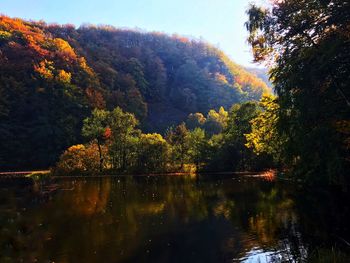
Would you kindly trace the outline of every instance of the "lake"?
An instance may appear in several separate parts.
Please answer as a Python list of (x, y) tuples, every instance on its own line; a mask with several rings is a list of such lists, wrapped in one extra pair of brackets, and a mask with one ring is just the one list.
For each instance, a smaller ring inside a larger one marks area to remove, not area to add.
[(20, 184), (22, 183), (0, 183), (0, 262), (175, 262), (300, 262), (309, 261), (318, 262), (336, 259), (340, 262), (349, 262), (349, 211), (348, 204), (340, 194), (336, 197), (325, 192), (310, 193), (291, 183), (271, 181), (256, 177), (231, 175), (199, 176), (131, 176), (107, 178), (58, 178), (49, 183)]

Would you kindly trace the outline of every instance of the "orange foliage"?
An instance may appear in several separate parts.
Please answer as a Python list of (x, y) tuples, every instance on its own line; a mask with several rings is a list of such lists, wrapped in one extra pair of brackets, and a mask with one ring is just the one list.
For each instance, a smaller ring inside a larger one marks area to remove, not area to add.
[[(189, 38), (175, 34), (173, 34), (172, 37), (173, 39), (177, 40), (182, 43), (188, 43), (190, 42)], [(161, 32), (160, 35), (163, 35)]]
[(58, 73), (58, 75), (56, 77), (57, 80), (64, 83), (70, 83), (71, 79), (71, 73), (67, 72), (63, 70), (59, 70)]
[(88, 65), (85, 58), (84, 57), (80, 57), (78, 60), (79, 66), (87, 73), (91, 76), (93, 76), (95, 73), (93, 71)]
[(22, 38), (25, 42), (28, 49), (34, 52), (41, 57), (48, 56), (49, 52), (43, 48), (45, 41), (44, 33), (40, 29), (32, 27), (26, 24), (20, 19), (12, 19), (5, 16), (0, 16), (0, 29), (6, 32), (11, 33), (12, 36), (16, 35), (17, 38)]
[[(81, 144), (72, 146), (67, 149), (61, 156), (57, 165), (56, 172), (61, 175), (76, 174), (83, 174), (89, 172), (99, 172), (99, 164), (100, 160), (98, 147), (96, 143), (91, 143), (85, 146)], [(105, 156), (107, 151), (106, 147), (102, 147), (102, 152)]]
[(55, 38), (53, 41), (57, 50), (57, 54), (65, 60), (67, 61), (71, 60), (75, 60), (77, 59), (77, 55), (75, 54), (74, 49), (70, 46), (68, 42), (60, 38)]
[(53, 80), (53, 72), (54, 68), (53, 66), (53, 62), (45, 60), (43, 61), (41, 61), (38, 65), (34, 65), (34, 71), (38, 73), (42, 78), (51, 80), (52, 78)]
[[(45, 79), (51, 79), (55, 78), (59, 81), (70, 83), (71, 79), (71, 74), (66, 70), (72, 67), (79, 67), (89, 75), (93, 77), (93, 72), (86, 63), (85, 59), (82, 57), (78, 57), (74, 50), (67, 41), (60, 38), (54, 38), (48, 33), (43, 31), (47, 25), (42, 22), (33, 23), (18, 19), (14, 19), (0, 15), (0, 40), (7, 41), (7, 43), (1, 48), (11, 48), (6, 50), (6, 52), (10, 52), (14, 58), (14, 63), (17, 60), (16, 55), (22, 59), (26, 58), (28, 64), (34, 62), (38, 63), (34, 67), (34, 71), (38, 73)], [(52, 67), (55, 63), (56, 67), (63, 68), (55, 74)], [(52, 61), (53, 64), (48, 65), (48, 63), (42, 61)], [(22, 63), (23, 68), (29, 65)]]

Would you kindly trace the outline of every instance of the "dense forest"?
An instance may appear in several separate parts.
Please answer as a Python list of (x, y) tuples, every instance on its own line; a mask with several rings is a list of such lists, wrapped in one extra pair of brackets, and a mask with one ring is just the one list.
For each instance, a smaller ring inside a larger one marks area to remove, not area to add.
[(32, 22), (0, 16), (0, 169), (38, 168), (51, 166), (66, 148), (83, 140), (81, 133), (83, 121), (95, 109), (112, 111), (117, 107), (134, 114), (139, 121), (139, 126), (145, 132), (159, 132), (164, 135), (167, 128), (185, 121), (188, 114), (197, 112), (205, 115), (212, 109), (218, 110), (222, 107), (229, 109), (232, 104), (253, 100), (258, 101), (264, 92), (271, 92), (265, 82), (231, 61), (223, 52), (204, 42), (175, 35), (171, 36), (159, 33), (149, 33), (127, 30), (122, 30), (109, 26), (84, 25), (77, 29), (72, 25), (47, 24), (43, 22)]
[(59, 175), (80, 174), (90, 174), (106, 173), (110, 174), (121, 173), (136, 173), (140, 174), (178, 172), (202, 172), (262, 170), (278, 166), (278, 159), (274, 160), (272, 152), (260, 151), (261, 147), (256, 147), (256, 138), (255, 123), (265, 118), (273, 117), (275, 104), (273, 95), (264, 95), (260, 103), (254, 102), (248, 102), (233, 105), (228, 112), (222, 106), (218, 111), (211, 109), (206, 116), (200, 113), (190, 114), (186, 121), (176, 126), (169, 127), (164, 136), (157, 133), (143, 133), (137, 126), (139, 122), (132, 113), (124, 112), (119, 106), (112, 111), (95, 109), (89, 117), (84, 120), (82, 134), (88, 142), (86, 145), (81, 144), (70, 146), (60, 157), (60, 159), (53, 172)]
[[(350, 211), (349, 207), (350, 175), (350, 0), (271, 0), (251, 1), (262, 5), (229, 0), (221, 1), (149, 1), (82, 0), (57, 2), (38, 0), (25, 14), (58, 21), (75, 14), (75, 21), (102, 19), (113, 23), (143, 21), (140, 26), (149, 25), (183, 29), (188, 32), (221, 35), (221, 45), (230, 40), (230, 32), (241, 36), (238, 25), (246, 36), (246, 43), (252, 52), (255, 68), (245, 68), (236, 64), (220, 50), (202, 40), (177, 35), (86, 24), (81, 26), (52, 24), (41, 21), (29, 21), (0, 15), (0, 262), (294, 262), (350, 262)], [(23, 4), (18, 1), (1, 1), (2, 8), (13, 14), (23, 14)], [(55, 10), (59, 5), (70, 9)]]
[[(170, 157), (163, 163), (182, 171), (185, 164), (195, 164), (197, 169), (218, 171), (227, 170), (259, 170), (265, 168), (277, 168), (301, 182), (316, 184), (342, 186), (344, 190), (349, 186), (350, 156), (350, 106), (349, 79), (350, 59), (349, 3), (341, 1), (298, 1), (275, 2), (269, 10), (251, 4), (247, 12), (249, 17), (246, 26), (249, 33), (248, 41), (252, 48), (255, 61), (268, 63), (270, 67), (270, 79), (274, 85), (275, 96), (266, 94), (261, 97), (259, 104), (255, 101), (236, 103), (227, 111), (223, 108), (209, 110), (206, 117), (200, 112), (190, 114), (186, 122), (174, 128), (170, 128), (165, 136), (164, 145), (169, 145)], [(110, 128), (112, 136), (116, 132), (113, 121), (103, 127), (102, 132)], [(169, 152), (152, 154), (146, 154), (146, 162), (153, 156), (167, 157)], [(108, 153), (113, 157), (113, 153), (107, 141)], [(134, 156), (138, 158), (137, 149)]]
[(312, 1), (308, 0), (291, 0), (287, 1), (275, 1), (268, 9), (252, 5), (247, 12), (249, 18), (245, 26), (250, 34), (248, 40), (252, 47), (255, 61), (271, 64), (270, 77), (274, 85), (277, 97), (275, 101), (277, 106), (270, 105), (270, 112), (274, 118), (267, 118), (269, 111), (259, 120), (253, 122), (253, 128), (255, 148), (257, 152), (272, 152), (293, 174), (294, 178), (315, 184), (317, 183), (348, 186), (350, 181), (349, 173), (350, 169), (350, 31), (350, 2), (341, 0)]
[(112, 27), (86, 25), (77, 29), (71, 25), (63, 26), (41, 22), (29, 22), (2, 16), (0, 26), (0, 120), (1, 166), (5, 168), (34, 167), (47, 167), (59, 160), (55, 171), (59, 173), (137, 172), (218, 171), (259, 170), (267, 168), (277, 168), (299, 181), (316, 184), (338, 185), (345, 188), (349, 185), (350, 155), (350, 109), (349, 78), (350, 60), (349, 1), (328, 1), (292, 0), (273, 2), (267, 9), (252, 4), (247, 11), (248, 19), (246, 26), (255, 61), (267, 64), (274, 89), (273, 96), (268, 82), (258, 78), (264, 72), (258, 69), (251, 73), (234, 63), (218, 49), (201, 41), (176, 36), (116, 29)]

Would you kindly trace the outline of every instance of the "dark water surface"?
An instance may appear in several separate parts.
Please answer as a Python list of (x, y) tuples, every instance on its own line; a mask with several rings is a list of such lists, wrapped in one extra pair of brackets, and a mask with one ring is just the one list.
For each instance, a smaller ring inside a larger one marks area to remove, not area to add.
[(116, 178), (59, 179), (49, 185), (36, 184), (29, 186), (14, 184), (0, 185), (0, 262), (130, 262), (294, 262), (350, 262), (349, 247), (346, 243), (349, 238), (349, 211), (347, 201), (336, 199), (334, 195), (305, 193), (291, 184), (267, 181), (259, 178), (228, 176), (181, 176), (131, 177)]

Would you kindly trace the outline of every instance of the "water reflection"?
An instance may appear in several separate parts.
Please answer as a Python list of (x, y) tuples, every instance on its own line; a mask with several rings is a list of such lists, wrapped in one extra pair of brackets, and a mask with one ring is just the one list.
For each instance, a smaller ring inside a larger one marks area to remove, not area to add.
[(348, 239), (347, 221), (349, 214), (347, 207), (327, 196), (322, 205), (315, 195), (299, 194), (293, 186), (259, 179), (227, 176), (177, 177), (164, 176), (156, 177), (130, 177), (117, 178), (61, 179), (53, 186), (36, 185), (27, 187), (7, 186), (0, 186), (0, 262), (175, 262), (300, 262), (317, 257), (335, 249), (344, 260), (349, 255), (339, 238)]

